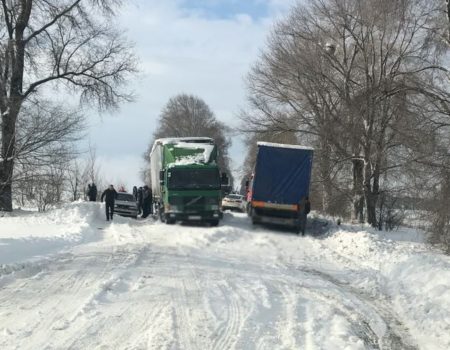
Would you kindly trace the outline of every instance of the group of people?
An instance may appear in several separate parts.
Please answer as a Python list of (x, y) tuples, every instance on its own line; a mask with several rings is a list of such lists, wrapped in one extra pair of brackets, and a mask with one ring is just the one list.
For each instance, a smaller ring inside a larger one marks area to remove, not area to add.
[(93, 201), (94, 203), (97, 199), (97, 196), (98, 192), (95, 183), (91, 183), (93, 184), (88, 184), (87, 192), (86, 194), (88, 198), (89, 201)]
[(153, 213), (153, 198), (151, 189), (146, 185), (145, 186), (137, 188), (135, 185), (133, 188), (133, 196), (134, 196), (138, 206), (138, 215), (142, 214), (141, 217), (144, 218), (148, 217), (149, 215)]
[[(153, 198), (151, 189), (146, 185), (138, 188), (135, 185), (133, 188), (133, 195), (136, 201), (138, 209), (138, 214), (143, 218), (147, 218), (151, 214), (153, 214)], [(102, 203), (105, 200), (106, 220), (108, 221), (113, 219), (115, 201), (117, 197), (117, 192), (113, 185), (109, 185), (107, 189), (103, 192), (100, 199)], [(98, 191), (96, 185), (93, 183), (88, 185), (86, 194), (89, 201), (95, 202), (97, 199)], [(120, 189), (123, 193), (125, 190)]]

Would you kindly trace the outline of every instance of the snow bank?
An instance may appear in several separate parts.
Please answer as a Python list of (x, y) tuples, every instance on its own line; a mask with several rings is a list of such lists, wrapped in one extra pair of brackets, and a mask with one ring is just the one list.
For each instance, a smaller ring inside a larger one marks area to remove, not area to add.
[(99, 203), (88, 203), (76, 202), (45, 213), (17, 211), (7, 216), (0, 218), (0, 264), (8, 264), (26, 261), (30, 259), (42, 257), (55, 252), (63, 248), (90, 241), (95, 239), (98, 234), (97, 227), (100, 223), (98, 221), (103, 218), (103, 206)]
[(387, 295), (393, 304), (394, 310), (404, 324), (410, 331), (421, 349), (450, 349), (450, 257), (420, 242), (424, 240), (424, 234), (407, 228), (395, 233), (371, 231), (351, 231), (347, 230), (337, 230), (322, 241), (321, 245), (333, 250), (334, 256), (338, 263), (354, 268), (365, 268), (366, 272), (360, 274), (360, 280), (351, 282), (359, 288), (365, 289), (375, 298)]
[(450, 349), (450, 258), (424, 252), (413, 256), (405, 257), (403, 262), (390, 264), (383, 273), (386, 278), (386, 288), (393, 301), (395, 309), (405, 314), (404, 321), (406, 326), (412, 331), (422, 349)]

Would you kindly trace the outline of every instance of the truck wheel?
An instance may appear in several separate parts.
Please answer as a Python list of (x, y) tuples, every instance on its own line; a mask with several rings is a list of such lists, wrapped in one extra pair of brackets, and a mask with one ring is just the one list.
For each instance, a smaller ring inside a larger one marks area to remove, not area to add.
[(173, 218), (166, 216), (165, 219), (166, 224), (171, 225), (175, 224), (176, 223), (176, 219), (174, 218)]
[(219, 220), (217, 219), (212, 220), (210, 221), (210, 225), (213, 227), (215, 227), (219, 225)]

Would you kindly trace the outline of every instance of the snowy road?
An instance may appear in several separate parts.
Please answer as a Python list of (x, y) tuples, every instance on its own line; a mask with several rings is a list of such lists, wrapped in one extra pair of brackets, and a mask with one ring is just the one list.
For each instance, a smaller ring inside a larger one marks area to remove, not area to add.
[[(112, 224), (106, 225), (95, 217), (91, 223), (100, 229), (86, 241), (80, 241), (53, 254), (26, 264), (5, 265), (0, 280), (0, 349), (306, 349), (445, 349), (450, 344), (448, 336), (442, 333), (450, 328), (449, 298), (442, 287), (448, 286), (450, 278), (439, 283), (441, 300), (425, 300), (429, 318), (443, 317), (432, 327), (421, 319), (411, 320), (415, 312), (422, 313), (420, 305), (410, 305), (411, 300), (402, 300), (410, 292), (407, 285), (408, 279), (400, 277), (397, 267), (417, 255), (422, 259), (439, 259), (437, 267), (448, 273), (450, 262), (447, 257), (428, 252), (422, 243), (395, 242), (355, 232), (337, 232), (331, 235), (299, 237), (293, 234), (252, 226), (243, 214), (227, 214), (222, 225), (217, 228), (178, 225), (168, 226), (150, 221), (135, 221), (119, 218)], [(417, 333), (425, 330), (427, 339)], [(310, 234), (317, 229), (310, 227)]]

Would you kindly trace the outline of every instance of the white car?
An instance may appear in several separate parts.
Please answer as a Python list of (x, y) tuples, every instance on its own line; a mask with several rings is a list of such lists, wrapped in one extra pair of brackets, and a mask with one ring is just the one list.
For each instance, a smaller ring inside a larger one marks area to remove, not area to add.
[(116, 197), (115, 204), (114, 212), (121, 216), (127, 216), (135, 218), (137, 218), (138, 213), (138, 209), (137, 204), (133, 195), (128, 193), (120, 192), (118, 192)]
[(246, 208), (246, 205), (244, 196), (237, 194), (229, 194), (222, 199), (222, 210), (237, 210), (243, 212), (245, 212)]

